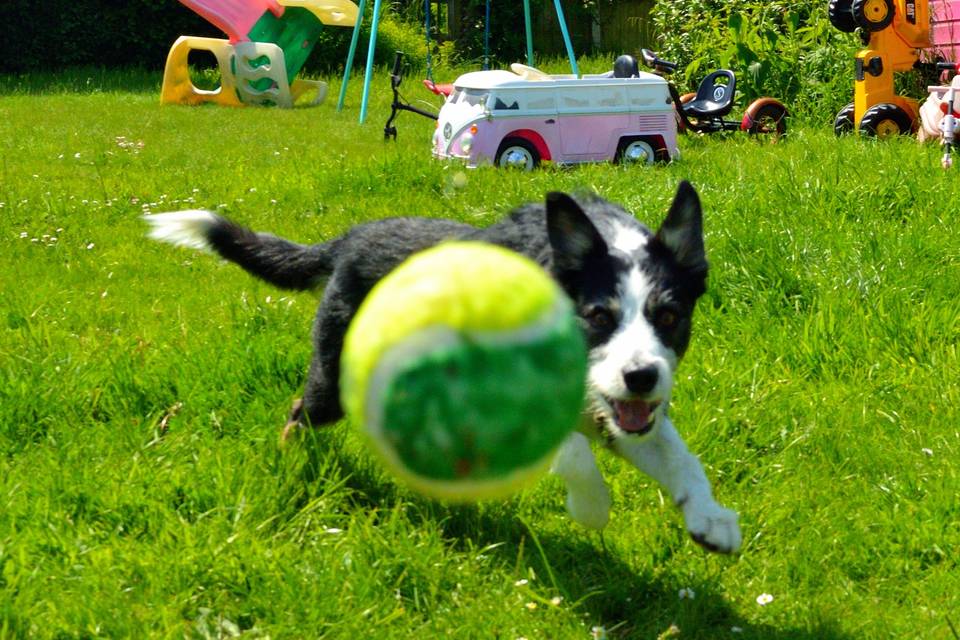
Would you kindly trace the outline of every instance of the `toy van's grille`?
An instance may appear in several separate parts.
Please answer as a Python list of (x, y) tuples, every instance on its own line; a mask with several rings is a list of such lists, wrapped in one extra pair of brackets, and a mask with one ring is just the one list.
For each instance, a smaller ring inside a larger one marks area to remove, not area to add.
[(662, 129), (669, 126), (671, 115), (640, 115), (637, 122), (639, 127), (645, 129)]

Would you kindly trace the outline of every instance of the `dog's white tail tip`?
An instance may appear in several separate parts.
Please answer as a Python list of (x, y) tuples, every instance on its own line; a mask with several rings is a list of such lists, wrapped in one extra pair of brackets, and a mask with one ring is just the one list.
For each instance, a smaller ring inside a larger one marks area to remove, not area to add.
[(209, 251), (213, 249), (207, 237), (208, 232), (221, 219), (216, 214), (205, 210), (185, 210), (174, 212), (144, 215), (143, 219), (151, 226), (148, 236), (153, 239), (179, 246)]

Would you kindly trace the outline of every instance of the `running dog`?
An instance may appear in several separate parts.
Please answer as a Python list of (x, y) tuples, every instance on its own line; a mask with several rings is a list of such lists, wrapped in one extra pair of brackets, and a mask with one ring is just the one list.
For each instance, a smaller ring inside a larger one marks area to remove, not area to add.
[(304, 424), (317, 426), (334, 422), (343, 416), (338, 390), (343, 334), (370, 288), (411, 254), (448, 240), (483, 241), (511, 249), (535, 260), (558, 282), (574, 304), (589, 350), (588, 395), (583, 422), (558, 451), (552, 469), (567, 485), (566, 507), (574, 520), (589, 528), (603, 528), (609, 519), (610, 494), (595, 461), (591, 441), (597, 442), (661, 483), (684, 514), (686, 528), (695, 541), (711, 551), (736, 552), (742, 542), (736, 513), (716, 503), (702, 465), (688, 450), (667, 414), (677, 366), (689, 344), (695, 302), (705, 291), (708, 268), (703, 241), (701, 203), (693, 186), (681, 181), (669, 211), (656, 233), (650, 230), (622, 208), (599, 197), (548, 193), (544, 202), (520, 206), (494, 225), (480, 229), (455, 221), (409, 217), (390, 218), (359, 225), (329, 242), (305, 245), (244, 228), (212, 212), (195, 210), (145, 216), (154, 239), (213, 252), (273, 285), (292, 290), (324, 289), (314, 323), (314, 351), (302, 401), (295, 402), (286, 431)]

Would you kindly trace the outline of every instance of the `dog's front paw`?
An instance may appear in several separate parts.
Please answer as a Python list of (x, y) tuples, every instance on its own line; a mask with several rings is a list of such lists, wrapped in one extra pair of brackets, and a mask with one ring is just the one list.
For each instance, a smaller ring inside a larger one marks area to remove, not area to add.
[(689, 501), (683, 504), (683, 511), (686, 527), (693, 540), (708, 550), (721, 553), (730, 553), (738, 551), (741, 545), (742, 538), (738, 523), (738, 513), (723, 507), (711, 499), (706, 501)]
[(583, 526), (592, 529), (602, 529), (608, 524), (611, 501), (609, 491), (605, 485), (601, 484), (597, 491), (578, 494), (569, 491), (566, 501), (567, 511), (574, 520)]

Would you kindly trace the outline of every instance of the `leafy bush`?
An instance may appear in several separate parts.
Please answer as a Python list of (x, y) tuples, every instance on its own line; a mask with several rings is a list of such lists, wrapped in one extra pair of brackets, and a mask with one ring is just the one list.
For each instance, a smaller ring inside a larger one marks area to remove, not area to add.
[(685, 70), (677, 80), (692, 87), (709, 72), (718, 67), (729, 68), (737, 73), (739, 95), (744, 103), (762, 95), (769, 95), (783, 100), (795, 117), (822, 122), (831, 122), (839, 109), (853, 99), (853, 60), (860, 43), (855, 36), (839, 32), (828, 22), (826, 0), (803, 0), (799, 2), (747, 0), (659, 0), (652, 15), (659, 34), (660, 56), (679, 62)]

